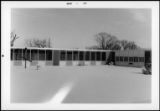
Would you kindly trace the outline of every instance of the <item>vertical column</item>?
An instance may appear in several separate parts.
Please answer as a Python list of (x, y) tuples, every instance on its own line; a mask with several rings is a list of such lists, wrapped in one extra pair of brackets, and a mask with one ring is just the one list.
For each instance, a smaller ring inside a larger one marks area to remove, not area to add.
[[(146, 64), (146, 52), (147, 51), (143, 50), (143, 57), (144, 67)], [(152, 58), (151, 57), (151, 59), (152, 59)]]
[(102, 61), (101, 63), (102, 59), (102, 51), (100, 51), (100, 62), (99, 60), (100, 64), (101, 65), (102, 65)]
[(22, 51), (22, 53), (21, 56), (23, 62), (23, 48), (21, 49)]
[(86, 52), (85, 50), (83, 55), (84, 57), (83, 58), (85, 63), (85, 52)]
[(91, 63), (91, 51), (89, 51), (89, 60)]
[(80, 59), (80, 54), (78, 49), (78, 61), (80, 61), (80, 60), (79, 57)]
[(44, 50), (44, 60), (46, 63), (46, 50)]
[(102, 52), (100, 52), (100, 62), (102, 59)]
[(72, 55), (72, 60), (71, 60), (73, 63), (73, 50), (71, 51), (72, 53), (71, 52)]
[(13, 54), (12, 57), (13, 55), (13, 60), (12, 65), (14, 63), (15, 59), (14, 48), (13, 50)]
[(95, 50), (95, 63), (96, 65), (97, 57), (97, 52)]
[(21, 58), (20, 62), (23, 67), (23, 47), (21, 50)]
[(89, 51), (90, 55), (89, 54), (90, 60), (90, 65), (92, 65), (92, 61), (91, 54), (92, 51)]
[(103, 55), (102, 57), (103, 53), (103, 50), (101, 53), (101, 65), (103, 65)]
[(78, 61), (77, 59), (77, 65), (81, 64), (80, 63), (80, 53), (79, 52), (81, 51), (77, 50), (78, 58), (77, 57)]
[(67, 61), (67, 50), (65, 50), (65, 61)]
[[(114, 66), (116, 63), (116, 52), (114, 50)], [(128, 60), (127, 62), (129, 61), (129, 57)], [(127, 57), (129, 56), (127, 55), (126, 53)], [(127, 64), (128, 64), (129, 63), (127, 63)]]
[(54, 50), (52, 50), (52, 64), (54, 67), (54, 63), (53, 65), (54, 61)]
[(85, 60), (86, 62), (85, 57), (85, 51), (83, 51), (83, 65), (86, 65)]
[(39, 60), (39, 49), (37, 49), (37, 57), (38, 55), (37, 60), (38, 62)]
[(65, 51), (65, 62), (64, 60), (66, 66), (67, 64), (67, 50), (63, 50)]
[(106, 62), (109, 56), (110, 52), (110, 50), (107, 57), (107, 52), (105, 52), (105, 62)]
[[(25, 70), (27, 66), (27, 65), (26, 61), (27, 62), (26, 52), (27, 52), (26, 46), (24, 49), (24, 53), (23, 56), (24, 54), (23, 58), (25, 63), (24, 62), (25, 66)], [(22, 50), (22, 52), (23, 52), (23, 51)]]
[(71, 64), (73, 67), (73, 49), (71, 52), (72, 56)]
[(29, 60), (31, 60), (31, 50), (29, 49), (28, 48), (29, 52)]
[(67, 62), (67, 50), (65, 50), (65, 59)]
[(32, 51), (30, 48), (30, 59), (32, 62), (31, 52), (32, 54), (31, 50)]
[(52, 60), (51, 61), (55, 60), (54, 59), (54, 51), (52, 49)]
[(12, 56), (13, 62), (14, 60), (14, 49), (12, 49), (12, 54), (13, 52)]
[(100, 61), (102, 61), (102, 50), (100, 53)]

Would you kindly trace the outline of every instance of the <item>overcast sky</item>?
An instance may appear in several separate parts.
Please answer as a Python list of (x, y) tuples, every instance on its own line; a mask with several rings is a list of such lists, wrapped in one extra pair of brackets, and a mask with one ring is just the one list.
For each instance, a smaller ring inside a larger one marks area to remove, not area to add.
[(15, 42), (15, 47), (24, 47), (24, 40), (32, 38), (39, 38), (41, 39), (50, 37), (52, 41), (53, 47), (58, 48), (84, 48), (88, 46), (96, 45), (94, 37), (96, 33), (102, 32), (106, 32), (111, 34), (115, 36), (120, 40), (124, 39), (135, 42), (143, 48), (151, 48), (151, 9), (12, 9), (11, 18), (11, 30), (21, 37)]

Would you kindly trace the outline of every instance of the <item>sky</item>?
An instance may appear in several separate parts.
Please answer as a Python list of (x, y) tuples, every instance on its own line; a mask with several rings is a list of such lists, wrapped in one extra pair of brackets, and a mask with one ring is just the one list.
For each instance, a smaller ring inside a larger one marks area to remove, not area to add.
[(130, 41), (134, 41), (138, 45), (143, 48), (151, 48), (151, 9), (57, 9), (53, 8), (39, 9), (33, 8), (31, 9), (13, 8), (11, 12), (11, 31), (17, 34), (20, 38), (16, 40), (14, 46), (17, 47), (24, 47), (27, 39), (37, 38), (41, 39), (45, 39), (51, 38), (52, 42), (52, 47), (57, 48), (78, 48), (82, 49), (86, 47), (96, 45), (95, 35), (100, 32), (105, 32), (115, 36), (120, 40), (124, 39)]

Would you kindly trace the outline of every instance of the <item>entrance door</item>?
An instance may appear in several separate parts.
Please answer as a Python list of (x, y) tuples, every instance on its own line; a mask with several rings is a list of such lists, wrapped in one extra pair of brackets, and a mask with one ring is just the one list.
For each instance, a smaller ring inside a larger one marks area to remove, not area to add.
[(54, 50), (54, 51), (53, 55), (54, 53), (53, 60), (53, 65), (59, 65), (60, 56), (60, 52), (58, 50)]
[(145, 64), (151, 63), (151, 51), (145, 51)]
[(108, 64), (112, 63), (115, 64), (115, 52), (113, 51), (112, 50), (109, 54), (107, 61), (107, 65)]

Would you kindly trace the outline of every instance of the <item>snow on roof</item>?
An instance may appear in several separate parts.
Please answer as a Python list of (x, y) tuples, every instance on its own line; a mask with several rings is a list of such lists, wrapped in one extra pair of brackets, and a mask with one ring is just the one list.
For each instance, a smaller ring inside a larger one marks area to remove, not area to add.
[(68, 51), (66, 50), (75, 51), (106, 51), (104, 52), (108, 51), (112, 51), (110, 50), (103, 50), (89, 49), (79, 49), (75, 48), (77, 49), (73, 49), (69, 48), (71, 49), (59, 48), (45, 48), (31, 47), (11, 47), (11, 49), (25, 49), (23, 48), (31, 49), (44, 50), (64, 50)]

